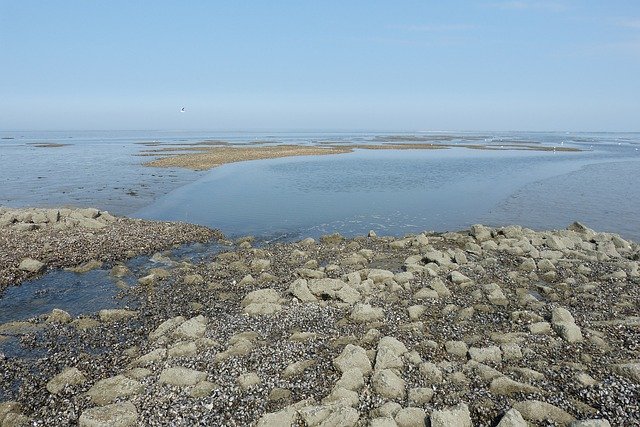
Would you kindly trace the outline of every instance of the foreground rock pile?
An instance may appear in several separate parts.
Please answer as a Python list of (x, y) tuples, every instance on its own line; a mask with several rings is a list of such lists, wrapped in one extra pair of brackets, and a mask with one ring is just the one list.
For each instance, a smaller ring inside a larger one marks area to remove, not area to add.
[(41, 209), (35, 208), (15, 209), (0, 207), (0, 292), (7, 286), (38, 275), (48, 269), (79, 266), (91, 262), (93, 269), (104, 261), (122, 260), (141, 254), (169, 248), (175, 245), (196, 241), (203, 242), (222, 235), (207, 228), (189, 224), (146, 221), (115, 217), (106, 212), (91, 208), (79, 209)]
[[(538, 232), (514, 226), (494, 230), (480, 225), (459, 233), (423, 234), (403, 238), (363, 237), (347, 240), (338, 235), (252, 249), (251, 239), (242, 239), (234, 249), (198, 265), (166, 259), (163, 267), (144, 273), (130, 292), (140, 303), (131, 309), (109, 310), (75, 319), (55, 314), (31, 321), (21, 340), (25, 347), (48, 350), (35, 361), (0, 357), (0, 370), (8, 383), (21, 382), (9, 401), (0, 405), (0, 421), (12, 426), (28, 420), (35, 425), (59, 425), (78, 422), (80, 426), (188, 425), (327, 426), (449, 426), (496, 425), (503, 427), (538, 425), (600, 426), (640, 424), (640, 247), (613, 234), (597, 233), (577, 223), (563, 231)], [(129, 275), (124, 266), (114, 266), (113, 275)]]

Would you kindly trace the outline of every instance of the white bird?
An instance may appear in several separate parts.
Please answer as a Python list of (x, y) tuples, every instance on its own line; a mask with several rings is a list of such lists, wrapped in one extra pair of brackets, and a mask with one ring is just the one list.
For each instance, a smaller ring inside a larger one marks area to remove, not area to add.
[(183, 106), (180, 111), (181, 113), (185, 113), (185, 109)]

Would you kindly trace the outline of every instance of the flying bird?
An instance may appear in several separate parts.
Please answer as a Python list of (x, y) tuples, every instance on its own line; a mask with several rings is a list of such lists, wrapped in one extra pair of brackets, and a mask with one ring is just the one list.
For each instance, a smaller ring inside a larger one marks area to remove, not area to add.
[(181, 113), (185, 113), (185, 109), (183, 106), (180, 111)]

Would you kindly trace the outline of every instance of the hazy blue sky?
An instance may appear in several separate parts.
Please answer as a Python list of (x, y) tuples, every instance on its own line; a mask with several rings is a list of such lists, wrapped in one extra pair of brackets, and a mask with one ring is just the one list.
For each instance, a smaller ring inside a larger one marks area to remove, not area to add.
[(159, 129), (256, 130), (260, 129), (473, 130), (640, 130), (640, 0), (404, 1), (114, 1), (66, 0), (62, 1), (0, 0), (0, 130), (28, 129)]

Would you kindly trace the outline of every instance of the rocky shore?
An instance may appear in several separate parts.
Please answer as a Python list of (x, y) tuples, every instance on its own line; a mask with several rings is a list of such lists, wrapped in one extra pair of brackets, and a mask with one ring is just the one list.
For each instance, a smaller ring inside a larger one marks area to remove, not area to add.
[(0, 293), (8, 286), (42, 274), (48, 269), (72, 268), (85, 269), (97, 268), (104, 262), (120, 261), (145, 253), (151, 253), (189, 242), (203, 242), (222, 237), (222, 233), (203, 227), (189, 224), (138, 220), (113, 216), (106, 212), (91, 208), (81, 209), (42, 209), (34, 208), (16, 209), (0, 207)]
[[(28, 359), (0, 356), (0, 381), (9, 400), (0, 404), (1, 426), (33, 425), (128, 426), (142, 425), (319, 426), (491, 426), (510, 427), (536, 425), (621, 426), (640, 425), (640, 247), (613, 234), (597, 233), (576, 222), (565, 231), (537, 232), (516, 226), (494, 229), (478, 225), (456, 233), (424, 233), (399, 239), (371, 235), (347, 240), (338, 235), (254, 248), (251, 239), (240, 239), (231, 250), (199, 264), (168, 259), (165, 254), (158, 254), (165, 267), (146, 271), (127, 292), (138, 304), (127, 309), (106, 310), (74, 318), (60, 310), (19, 324), (0, 325), (0, 335), (19, 337), (21, 346), (39, 354)], [(119, 278), (131, 274), (124, 265), (115, 264), (111, 273)]]

